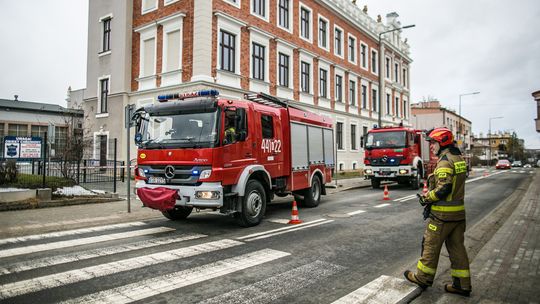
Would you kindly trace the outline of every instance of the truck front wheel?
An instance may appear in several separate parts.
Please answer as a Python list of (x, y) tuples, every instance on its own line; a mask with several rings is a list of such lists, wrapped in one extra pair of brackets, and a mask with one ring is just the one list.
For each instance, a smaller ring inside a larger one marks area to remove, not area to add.
[(173, 209), (164, 211), (162, 211), (162, 214), (167, 218), (171, 220), (182, 220), (187, 218), (191, 213), (193, 209), (193, 207), (186, 207), (178, 206)]
[(371, 185), (373, 189), (379, 189), (380, 187), (381, 182), (380, 180), (376, 178), (372, 178), (371, 181)]
[(245, 194), (242, 198), (242, 208), (241, 212), (234, 214), (239, 224), (244, 227), (249, 227), (258, 225), (261, 222), (266, 210), (266, 194), (264, 188), (259, 181), (255, 180), (249, 180), (246, 186)]

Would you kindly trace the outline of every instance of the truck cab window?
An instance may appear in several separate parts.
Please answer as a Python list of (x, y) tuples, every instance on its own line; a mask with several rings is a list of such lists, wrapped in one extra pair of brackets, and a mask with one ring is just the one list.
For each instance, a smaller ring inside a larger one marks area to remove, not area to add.
[(261, 115), (262, 136), (264, 138), (270, 138), (268, 139), (274, 138), (273, 119), (273, 117), (269, 115)]
[(224, 128), (224, 144), (231, 144), (235, 142), (236, 142), (237, 127), (236, 124), (236, 112), (234, 111), (225, 111)]

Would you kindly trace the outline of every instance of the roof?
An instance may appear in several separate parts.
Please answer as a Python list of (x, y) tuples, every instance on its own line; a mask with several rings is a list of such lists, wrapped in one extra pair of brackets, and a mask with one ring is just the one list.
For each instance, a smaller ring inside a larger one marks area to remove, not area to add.
[(69, 113), (77, 115), (83, 116), (84, 112), (83, 110), (65, 108), (61, 106), (54, 104), (35, 102), (23, 101), (17, 100), (17, 101), (10, 99), (11, 100), (5, 99), (0, 99), (0, 108), (9, 109), (19, 110), (24, 111), (36, 111), (56, 113)]

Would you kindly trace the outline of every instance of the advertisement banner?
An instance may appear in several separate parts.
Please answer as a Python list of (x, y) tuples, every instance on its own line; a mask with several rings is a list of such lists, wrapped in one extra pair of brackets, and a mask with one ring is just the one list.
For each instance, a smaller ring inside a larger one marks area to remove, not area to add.
[(37, 159), (41, 158), (42, 152), (42, 137), (27, 137), (5, 136), (4, 139), (4, 158), (17, 159)]

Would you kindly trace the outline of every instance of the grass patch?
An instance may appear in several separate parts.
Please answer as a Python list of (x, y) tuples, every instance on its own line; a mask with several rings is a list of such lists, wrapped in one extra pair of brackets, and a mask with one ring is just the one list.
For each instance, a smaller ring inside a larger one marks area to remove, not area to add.
[[(39, 175), (23, 174), (18, 173), (17, 178), (17, 182), (12, 182), (7, 184), (8, 187), (23, 188), (27, 188), (31, 189), (42, 188), (43, 184), (43, 177)], [(58, 188), (74, 186), (76, 183), (74, 180), (61, 177), (48, 176), (45, 180), (45, 186), (51, 188), (53, 192)]]
[(347, 179), (354, 178), (363, 177), (363, 172), (358, 170), (359, 171), (355, 170), (353, 171), (339, 171), (336, 176), (335, 174), (333, 177), (333, 179), (337, 179), (338, 180), (343, 179)]

